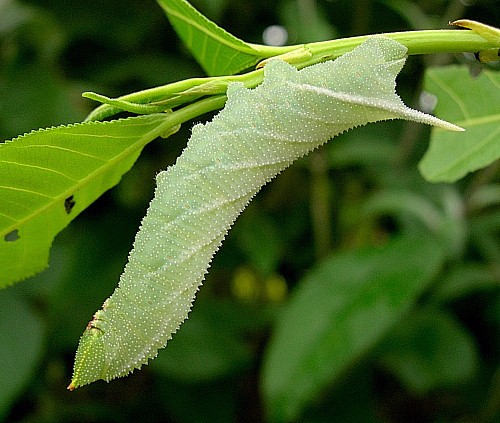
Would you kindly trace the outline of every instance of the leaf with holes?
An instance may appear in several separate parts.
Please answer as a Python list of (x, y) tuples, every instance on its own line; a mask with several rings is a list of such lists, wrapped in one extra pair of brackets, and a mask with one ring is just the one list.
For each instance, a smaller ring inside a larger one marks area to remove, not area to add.
[(0, 145), (0, 288), (28, 277), (42, 270), (47, 266), (50, 247), (55, 236), (81, 212), (106, 191), (118, 183), (124, 173), (129, 170), (146, 144), (164, 132), (166, 113), (106, 122), (90, 122), (35, 131)]

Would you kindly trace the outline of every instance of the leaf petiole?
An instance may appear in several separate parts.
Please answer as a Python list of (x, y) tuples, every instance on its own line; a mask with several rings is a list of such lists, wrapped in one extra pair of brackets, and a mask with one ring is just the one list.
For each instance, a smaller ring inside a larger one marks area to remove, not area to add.
[[(353, 49), (365, 41), (369, 36), (359, 36), (293, 46), (284, 53), (266, 59), (257, 65), (257, 69), (244, 74), (201, 78), (193, 78), (129, 94), (113, 99), (94, 93), (83, 93), (86, 97), (105, 103), (92, 111), (85, 121), (100, 120), (112, 116), (122, 111), (144, 114), (155, 113), (187, 104), (204, 97), (224, 94), (229, 83), (238, 81), (243, 83), (247, 88), (253, 88), (260, 84), (263, 78), (262, 66), (270, 60), (278, 57), (300, 69), (322, 61), (334, 59)], [(402, 44), (408, 49), (408, 55), (441, 53), (481, 52), (500, 48), (500, 43), (491, 37), (485, 37), (475, 31), (475, 26), (472, 31), (444, 30), (431, 30), (398, 32), (381, 34)]]

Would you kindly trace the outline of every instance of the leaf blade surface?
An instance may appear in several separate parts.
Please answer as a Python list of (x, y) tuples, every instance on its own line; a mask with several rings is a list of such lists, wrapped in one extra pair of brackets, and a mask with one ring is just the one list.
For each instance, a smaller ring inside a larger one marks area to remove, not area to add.
[(427, 286), (444, 261), (444, 252), (432, 236), (410, 237), (406, 236), (393, 241), (381, 247), (358, 250), (333, 255), (310, 273), (300, 284), (277, 324), (265, 358), (262, 374), (264, 396), (272, 421), (297, 421), (302, 409), (320, 396), (322, 392), (362, 358), (408, 310)]
[(165, 118), (165, 113), (106, 122), (96, 122), (56, 127), (32, 132), (0, 145), (0, 270), (0, 288), (44, 270), (47, 265), (50, 247), (55, 236), (81, 212), (106, 191), (118, 183), (124, 173), (128, 171), (138, 157), (143, 147), (158, 135), (158, 130)]
[(213, 76), (237, 73), (258, 63), (264, 56), (250, 45), (230, 34), (200, 13), (184, 0), (158, 0), (159, 5), (163, 8), (170, 22), (179, 36), (208, 75)]
[(466, 68), (455, 66), (449, 66), (441, 68), (431, 69), (426, 72), (424, 84), (425, 90), (437, 96), (438, 100), (435, 113), (444, 119), (451, 120), (467, 130), (463, 134), (451, 133), (435, 128), (432, 131), (430, 146), (419, 164), (419, 168), (423, 176), (428, 180), (434, 182), (454, 182), (469, 173), (489, 165), (500, 157), (500, 73), (486, 70), (477, 78), (471, 79)]

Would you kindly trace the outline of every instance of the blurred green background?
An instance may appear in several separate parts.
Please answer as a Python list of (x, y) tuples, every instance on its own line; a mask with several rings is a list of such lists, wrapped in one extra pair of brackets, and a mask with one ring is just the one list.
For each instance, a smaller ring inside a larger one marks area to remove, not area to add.
[[(355, 304), (356, 331), (372, 336), (355, 355), (319, 357), (340, 369), (299, 407), (301, 422), (500, 422), (500, 209), (487, 199), (498, 197), (498, 163), (469, 176), (454, 185), (430, 185), (419, 176), (416, 165), (427, 146), (429, 128), (405, 122), (386, 122), (349, 132), (288, 169), (259, 194), (235, 225), (215, 259), (189, 319), (155, 361), (127, 378), (66, 391), (78, 340), (89, 319), (115, 287), (142, 217), (153, 193), (155, 173), (176, 161), (190, 133), (187, 123), (173, 138), (152, 142), (119, 186), (108, 192), (54, 240), (49, 270), (0, 293), (0, 422), (198, 422), (202, 421), (259, 422), (279, 420), (276, 403), (268, 403), (263, 382), (288, 362), (288, 354), (272, 337), (283, 328), (292, 309), (300, 322), (288, 332), (289, 343), (315, 349), (302, 337), (300, 321), (306, 319), (325, 292), (342, 294), (353, 287), (341, 285), (363, 273), (371, 257), (378, 257), (379, 266), (395, 269), (395, 283), (405, 286), (405, 264), (421, 258), (429, 261), (428, 281), (385, 329), (374, 332), (374, 320), (368, 315), (363, 318), (363, 303)], [(0, 136), (3, 141), (36, 128), (81, 121), (95, 104), (79, 96), (85, 90), (114, 96), (203, 74), (170, 27), (160, 7), (153, 1), (0, 0)], [(242, 0), (193, 0), (193, 5), (228, 31), (247, 41), (261, 43), (263, 31), (271, 25), (282, 25), (287, 30), (289, 44), (371, 33), (417, 29), (444, 28), (448, 21), (464, 17), (499, 26), (500, 12), (499, 1), (296, 0), (265, 2)], [(410, 57), (399, 79), (398, 91), (406, 103), (417, 108), (424, 66), (461, 62), (476, 74), (481, 66), (465, 56)], [(447, 225), (439, 234), (446, 239), (436, 254), (424, 244), (401, 249), (401, 254), (378, 254), (374, 246), (385, 246), (388, 239), (432, 232), (433, 212)], [(306, 309), (296, 292), (320, 281), (324, 285)], [(306, 389), (298, 376), (291, 390)], [(335, 332), (336, 321), (321, 322)]]

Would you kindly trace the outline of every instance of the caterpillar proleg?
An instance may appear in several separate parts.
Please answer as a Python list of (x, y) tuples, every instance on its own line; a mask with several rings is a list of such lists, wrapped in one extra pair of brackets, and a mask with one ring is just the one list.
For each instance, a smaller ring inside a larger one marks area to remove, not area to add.
[(174, 166), (158, 174), (155, 196), (142, 223), (118, 287), (94, 316), (81, 338), (75, 361), (73, 378), (69, 390), (102, 378), (107, 381), (127, 374), (156, 356), (186, 318), (212, 258), (233, 222), (260, 188), (293, 162), (338, 134), (357, 126), (388, 119), (401, 118), (434, 125), (453, 130), (460, 128), (436, 118), (406, 107), (395, 92), (395, 78), (405, 62), (406, 47), (388, 38), (375, 36), (368, 39), (365, 43), (334, 61), (329, 61), (298, 70), (283, 61), (273, 60), (266, 64), (263, 83), (252, 90), (236, 83), (228, 87), (226, 106), (210, 123), (195, 125), (186, 148)]

